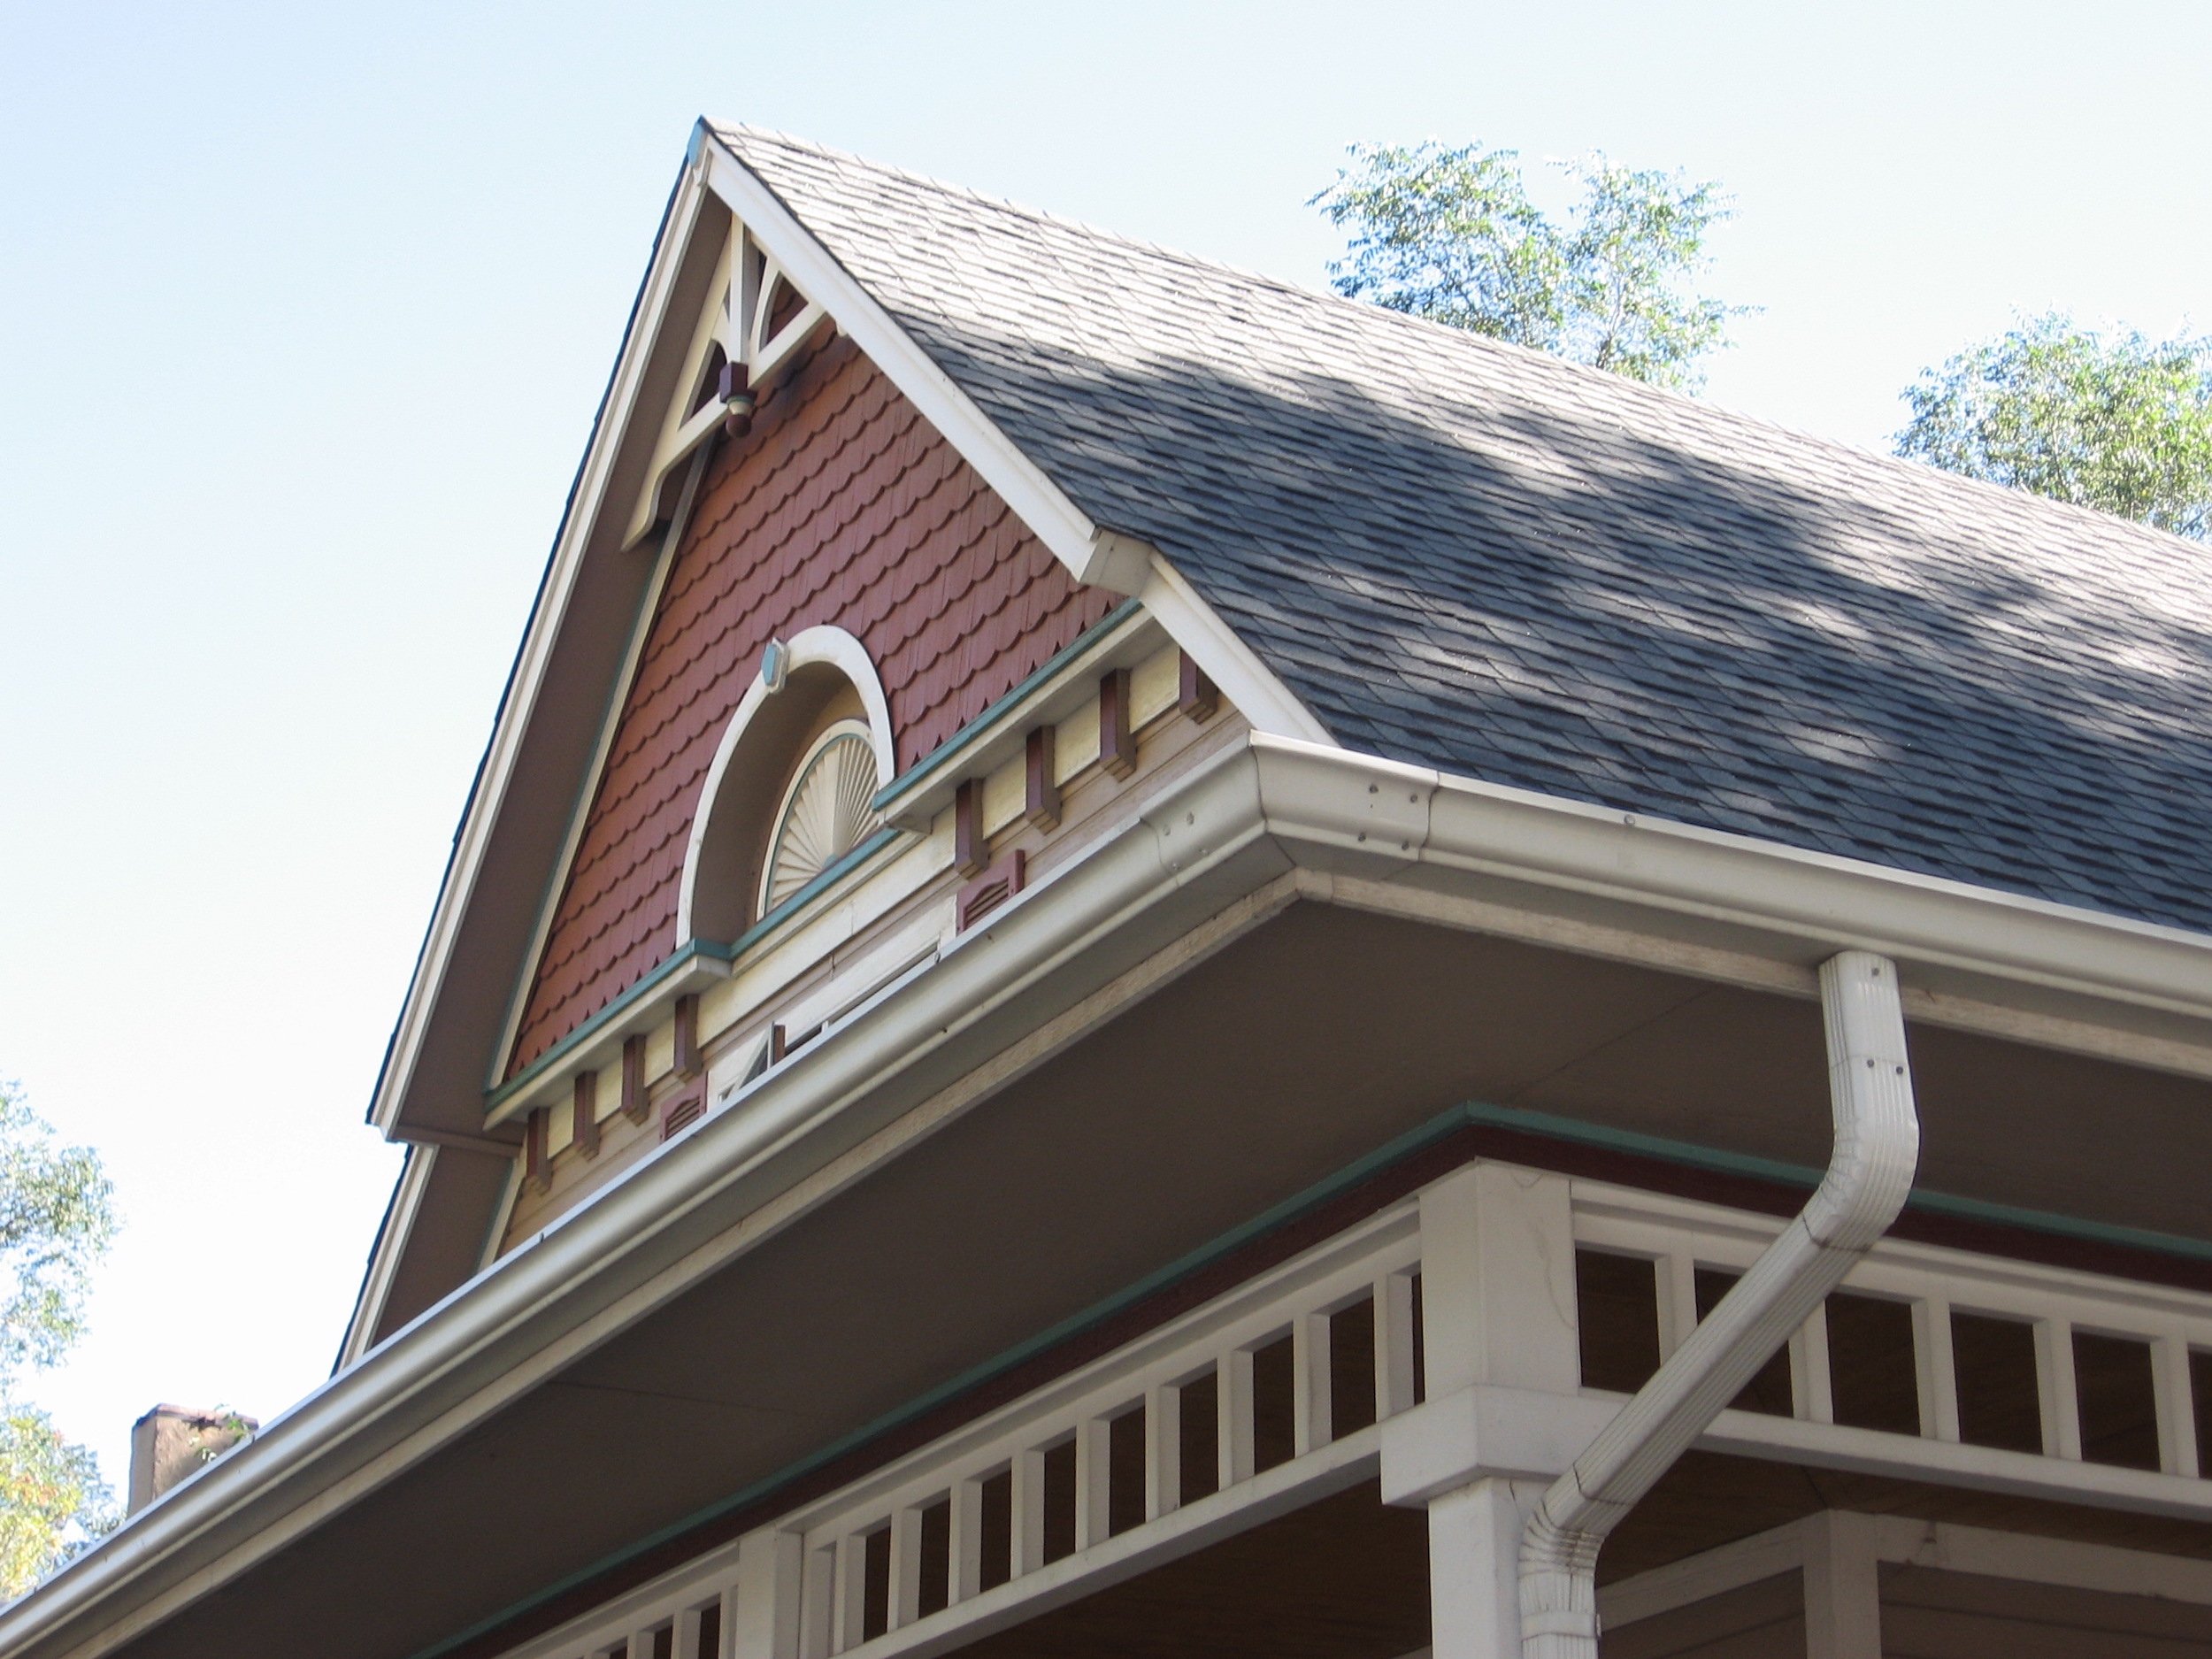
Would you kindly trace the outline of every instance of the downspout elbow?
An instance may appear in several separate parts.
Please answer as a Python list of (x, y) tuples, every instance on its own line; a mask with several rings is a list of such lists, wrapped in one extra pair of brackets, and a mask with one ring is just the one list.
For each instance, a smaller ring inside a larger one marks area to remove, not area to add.
[(1911, 1187), (1919, 1141), (1895, 965), (1871, 953), (1849, 950), (1824, 963), (1820, 976), (1835, 1133), (1831, 1162), (1813, 1198), (1542, 1498), (1523, 1532), (1518, 1583), (1524, 1659), (1597, 1659), (1594, 1565), (1609, 1532), (1893, 1223)]

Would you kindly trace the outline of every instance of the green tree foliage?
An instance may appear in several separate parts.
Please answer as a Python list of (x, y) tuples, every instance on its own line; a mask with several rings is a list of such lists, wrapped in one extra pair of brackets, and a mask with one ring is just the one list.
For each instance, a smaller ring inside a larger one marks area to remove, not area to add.
[(65, 1440), (42, 1409), (9, 1402), (0, 1405), (0, 1597), (12, 1598), (27, 1592), (70, 1554), (79, 1541), (107, 1531), (113, 1524), (110, 1495), (89, 1450)]
[(2133, 331), (2108, 336), (2078, 326), (2061, 314), (2030, 319), (1998, 338), (1971, 347), (1923, 374), (1905, 393), (1913, 417), (1896, 439), (1897, 453), (1949, 471), (2128, 518), (2183, 535), (2204, 540), (2212, 531), (2212, 336), (2154, 342)]
[(65, 1440), (43, 1412), (22, 1402), (18, 1392), (25, 1373), (57, 1363), (81, 1333), (92, 1270), (104, 1258), (115, 1230), (111, 1187), (95, 1152), (61, 1145), (11, 1084), (0, 1083), (0, 1597), (21, 1594), (88, 1537), (110, 1526), (110, 1496), (90, 1453)]
[(1745, 311), (1694, 291), (1709, 229), (1731, 213), (1714, 183), (1689, 183), (1678, 174), (1618, 166), (1600, 155), (1557, 165), (1581, 185), (1580, 201), (1566, 223), (1556, 223), (1530, 199), (1517, 152), (1471, 144), (1449, 149), (1429, 142), (1416, 146), (1354, 145), (1335, 182), (1311, 199), (1334, 226), (1348, 233), (1348, 257), (1329, 266), (1338, 291), (1395, 310), (1556, 354), (1653, 384), (1689, 389), (1701, 380), (1696, 361), (1724, 341), (1728, 319)]
[(50, 1128), (33, 1112), (15, 1086), (0, 1083), (0, 1379), (12, 1379), (27, 1367), (45, 1368), (58, 1362), (82, 1334), (83, 1306), (93, 1269), (104, 1257), (113, 1235), (112, 1190), (96, 1153), (88, 1148), (58, 1146)]

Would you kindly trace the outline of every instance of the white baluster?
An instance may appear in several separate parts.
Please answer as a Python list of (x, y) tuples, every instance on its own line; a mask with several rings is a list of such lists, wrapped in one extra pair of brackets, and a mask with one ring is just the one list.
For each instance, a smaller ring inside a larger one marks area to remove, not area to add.
[(1146, 1407), (1146, 1517), (1149, 1522), (1172, 1511), (1180, 1506), (1181, 1444), (1181, 1388), (1171, 1384), (1149, 1389)]
[(1789, 1340), (1793, 1395), (1793, 1412), (1800, 1420), (1832, 1425), (1834, 1418), (1832, 1377), (1824, 1303), (1816, 1309)]
[(1294, 1454), (1301, 1456), (1330, 1441), (1332, 1430), (1331, 1321), (1326, 1312), (1301, 1315), (1293, 1324), (1293, 1362), (1294, 1384)]
[(2066, 1319), (2039, 1319), (2035, 1325), (2039, 1395), (2042, 1416), (2043, 1448), (2046, 1455), (2078, 1462), (2082, 1454), (2071, 1325)]
[(1912, 1303), (1916, 1372), (1922, 1434), (1940, 1441), (1956, 1443), (1960, 1438), (1956, 1374), (1950, 1304), (1946, 1297), (1928, 1296)]
[(2198, 1443), (2188, 1347), (2185, 1337), (2170, 1333), (2155, 1338), (2153, 1346), (2153, 1364), (2162, 1471), (2194, 1479), (2200, 1474), (2202, 1448)]

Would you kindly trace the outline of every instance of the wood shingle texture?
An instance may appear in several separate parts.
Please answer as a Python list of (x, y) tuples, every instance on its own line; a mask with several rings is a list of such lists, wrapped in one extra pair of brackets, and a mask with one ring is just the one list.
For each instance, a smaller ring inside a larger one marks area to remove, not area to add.
[(769, 641), (823, 623), (846, 628), (864, 644), (882, 679), (902, 772), (1107, 614), (1117, 596), (1079, 586), (921, 414), (848, 340), (824, 349), (764, 407), (750, 435), (715, 457), (662, 592), (529, 993), (508, 1070), (513, 1075), (673, 951), (680, 884), (689, 831), (718, 743)]

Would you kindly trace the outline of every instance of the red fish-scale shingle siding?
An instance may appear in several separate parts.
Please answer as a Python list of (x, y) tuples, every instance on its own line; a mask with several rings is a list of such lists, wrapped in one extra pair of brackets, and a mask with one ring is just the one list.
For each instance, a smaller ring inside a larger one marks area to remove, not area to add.
[(843, 626), (864, 644), (883, 681), (902, 772), (1109, 612), (1115, 595), (1077, 584), (956, 451), (849, 342), (824, 351), (765, 408), (751, 435), (716, 457), (660, 598), (526, 1002), (508, 1071), (519, 1071), (672, 952), (683, 858), (707, 769), (768, 641), (819, 623)]

